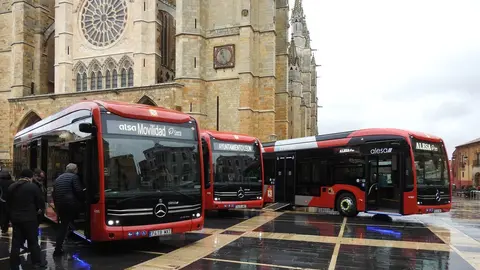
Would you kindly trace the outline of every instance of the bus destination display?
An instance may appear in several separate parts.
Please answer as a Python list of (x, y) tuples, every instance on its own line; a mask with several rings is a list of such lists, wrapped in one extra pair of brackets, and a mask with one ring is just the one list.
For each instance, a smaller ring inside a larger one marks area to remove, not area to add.
[(420, 142), (416, 142), (415, 144), (415, 148), (416, 150), (420, 150), (434, 152), (438, 152), (440, 148), (436, 145), (431, 143)]
[(223, 151), (245, 152), (254, 152), (253, 145), (246, 144), (242, 144), (226, 143), (214, 142), (213, 146), (214, 150)]
[(192, 140), (194, 139), (194, 130), (190, 128), (169, 125), (162, 123), (158, 123), (145, 121), (111, 120), (106, 120), (106, 129), (107, 133), (112, 134), (130, 135), (154, 137), (175, 138), (177, 139)]

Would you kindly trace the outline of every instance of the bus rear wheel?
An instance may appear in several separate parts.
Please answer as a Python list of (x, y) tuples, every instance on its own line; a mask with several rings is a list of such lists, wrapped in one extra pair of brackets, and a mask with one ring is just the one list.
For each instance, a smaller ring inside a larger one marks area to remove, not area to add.
[(343, 216), (349, 217), (353, 217), (357, 215), (358, 213), (356, 203), (356, 199), (354, 195), (350, 193), (342, 193), (338, 198), (336, 203), (337, 205), (337, 211)]

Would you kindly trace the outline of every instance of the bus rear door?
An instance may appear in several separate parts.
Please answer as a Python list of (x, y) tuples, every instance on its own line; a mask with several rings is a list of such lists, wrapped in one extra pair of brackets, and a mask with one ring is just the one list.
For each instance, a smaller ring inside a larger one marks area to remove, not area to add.
[(291, 153), (292, 154), (285, 154), (277, 155), (276, 167), (275, 190), (275, 202), (286, 203), (294, 203), (295, 199), (295, 154)]

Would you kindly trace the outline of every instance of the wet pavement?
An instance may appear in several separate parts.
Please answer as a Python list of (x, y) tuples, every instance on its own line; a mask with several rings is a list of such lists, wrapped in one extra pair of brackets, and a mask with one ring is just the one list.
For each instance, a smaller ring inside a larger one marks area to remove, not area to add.
[[(112, 243), (98, 248), (71, 237), (65, 245), (66, 254), (57, 260), (52, 257), (54, 245), (54, 229), (44, 224), (39, 231), (42, 254), (47, 261), (49, 269), (215, 269), (223, 270), (234, 269), (352, 269), (457, 269), (461, 270), (480, 269), (480, 210), (480, 201), (459, 198), (455, 198), (453, 210), (449, 213), (434, 214), (419, 216), (394, 217), (392, 222), (373, 220), (370, 215), (362, 214), (355, 218), (344, 218), (338, 215), (327, 214), (291, 212), (234, 211), (220, 214), (213, 212), (208, 214), (204, 231), (166, 237), (161, 239), (146, 239)], [(0, 236), (0, 269), (9, 269), (10, 236)], [(24, 254), (22, 258), (23, 269), (31, 269), (29, 254)]]

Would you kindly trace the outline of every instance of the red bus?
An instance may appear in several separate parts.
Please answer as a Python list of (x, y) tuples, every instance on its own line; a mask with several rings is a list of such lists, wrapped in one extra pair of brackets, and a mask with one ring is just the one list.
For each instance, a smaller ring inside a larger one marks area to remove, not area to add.
[(282, 202), (294, 205), (334, 209), (344, 216), (356, 216), (360, 211), (375, 214), (402, 215), (447, 212), (451, 210), (451, 177), (446, 150), (442, 139), (424, 133), (395, 129), (359, 129), (358, 130), (264, 143), (263, 148), (266, 185), (274, 186), (274, 202)]
[(57, 223), (52, 197), (53, 183), (57, 176), (63, 173), (68, 163), (75, 163), (78, 167), (78, 174), (85, 188), (85, 208), (74, 224), (76, 234), (91, 242), (96, 242), (154, 237), (202, 229), (204, 223), (203, 210), (203, 175), (200, 173), (203, 165), (198, 124), (193, 118), (187, 114), (158, 107), (110, 101), (84, 101), (73, 105), (18, 132), (14, 139), (14, 175), (26, 166), (30, 168), (41, 168), (47, 175), (44, 183), (47, 208), (45, 217)]
[(257, 138), (245, 135), (233, 133), (204, 130), (201, 130), (201, 137), (203, 150), (205, 189), (205, 210), (221, 210), (255, 208), (263, 208), (263, 203), (262, 192), (264, 183), (263, 178), (263, 159), (261, 153), (261, 143)]

